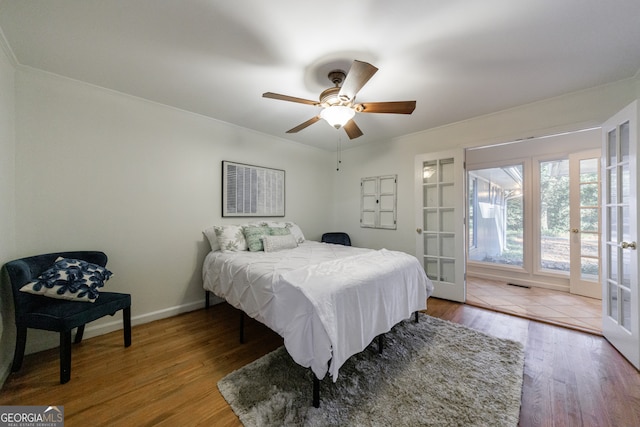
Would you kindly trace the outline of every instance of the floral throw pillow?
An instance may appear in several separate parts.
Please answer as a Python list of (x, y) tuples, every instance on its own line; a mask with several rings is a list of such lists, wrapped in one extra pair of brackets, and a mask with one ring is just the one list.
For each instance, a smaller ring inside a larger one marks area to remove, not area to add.
[(210, 244), (211, 250), (214, 251), (220, 251), (220, 246), (217, 238), (215, 232), (215, 227), (213, 226), (203, 230), (203, 233), (206, 237)]
[(285, 224), (286, 228), (290, 229), (291, 234), (295, 237), (297, 244), (302, 243), (306, 240), (301, 229), (298, 225), (292, 222), (285, 222)]
[(222, 252), (228, 252), (247, 251), (247, 245), (242, 226), (236, 225), (226, 225), (224, 226), (214, 226), (215, 235), (216, 235), (218, 243)]
[(263, 245), (262, 238), (267, 235), (269, 235), (269, 227), (263, 226), (244, 226), (243, 228), (244, 234), (247, 244), (249, 251), (263, 251)]
[(27, 283), (19, 291), (59, 299), (88, 302), (94, 302), (99, 296), (99, 288), (103, 287), (105, 282), (112, 276), (112, 272), (101, 266), (81, 260), (58, 257), (53, 266), (46, 270), (34, 281)]

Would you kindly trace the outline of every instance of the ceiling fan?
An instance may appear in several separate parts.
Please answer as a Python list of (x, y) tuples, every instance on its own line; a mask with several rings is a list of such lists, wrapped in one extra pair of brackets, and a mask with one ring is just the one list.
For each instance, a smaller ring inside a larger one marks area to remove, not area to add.
[(337, 129), (344, 128), (349, 138), (354, 139), (364, 135), (353, 119), (356, 113), (380, 113), (411, 114), (415, 109), (416, 101), (374, 102), (356, 103), (355, 99), (358, 92), (379, 69), (374, 66), (365, 62), (354, 60), (348, 73), (341, 70), (329, 71), (328, 78), (335, 86), (324, 90), (319, 97), (319, 101), (316, 101), (269, 92), (264, 93), (262, 97), (305, 104), (324, 108), (319, 114), (289, 130), (285, 133), (296, 133), (315, 123), (323, 118), (331, 125)]

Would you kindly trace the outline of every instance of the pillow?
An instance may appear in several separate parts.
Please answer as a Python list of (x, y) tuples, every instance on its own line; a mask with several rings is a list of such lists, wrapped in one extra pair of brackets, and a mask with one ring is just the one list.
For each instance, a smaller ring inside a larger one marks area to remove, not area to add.
[(58, 257), (53, 266), (46, 270), (34, 281), (28, 283), (21, 288), (20, 291), (33, 294), (41, 295), (53, 298), (76, 301), (93, 302), (98, 298), (99, 294), (98, 288), (103, 287), (105, 282), (112, 276), (112, 272), (101, 266), (82, 260)]
[(290, 235), (291, 233), (290, 229), (289, 228), (277, 227), (269, 227), (269, 235), (274, 236)]
[(221, 248), (215, 233), (215, 227), (210, 227), (204, 230), (203, 229), (203, 233), (209, 241), (211, 248), (212, 251), (219, 251)]
[(219, 245), (222, 252), (226, 252), (247, 251), (247, 246), (244, 235), (242, 226), (236, 225), (226, 225), (222, 226), (214, 226), (215, 234)]
[(263, 226), (253, 226), (243, 226), (243, 230), (249, 251), (263, 251), (263, 245), (262, 238), (269, 235), (269, 227)]
[(263, 238), (263, 244), (265, 252), (273, 252), (282, 250), (287, 249), (292, 249), (298, 246), (295, 238), (291, 233), (286, 235), (273, 235), (275, 236), (268, 235)]
[(286, 228), (290, 229), (291, 233), (295, 238), (297, 243), (303, 243), (305, 240), (304, 236), (302, 231), (298, 225), (292, 222), (286, 222), (285, 224)]
[(256, 225), (266, 226), (276, 228), (283, 228), (286, 226), (284, 222), (270, 221), (260, 221), (262, 222), (258, 222)]

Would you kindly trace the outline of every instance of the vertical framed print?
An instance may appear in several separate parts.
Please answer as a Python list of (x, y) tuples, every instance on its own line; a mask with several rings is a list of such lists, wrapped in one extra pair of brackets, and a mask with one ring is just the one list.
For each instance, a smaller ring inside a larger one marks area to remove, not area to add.
[(285, 217), (285, 171), (276, 169), (227, 161), (222, 161), (222, 217)]

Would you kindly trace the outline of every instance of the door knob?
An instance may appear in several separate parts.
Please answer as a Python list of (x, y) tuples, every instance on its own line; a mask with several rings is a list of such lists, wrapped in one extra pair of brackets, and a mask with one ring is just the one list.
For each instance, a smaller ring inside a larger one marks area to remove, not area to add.
[(624, 240), (621, 244), (621, 248), (625, 249), (629, 249), (636, 250), (636, 242), (624, 242)]
[(417, 228), (416, 231), (419, 235), (420, 234), (422, 233), (422, 229), (421, 228)]
[(579, 233), (580, 230), (577, 228), (573, 228), (571, 231), (574, 233)]

